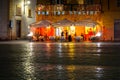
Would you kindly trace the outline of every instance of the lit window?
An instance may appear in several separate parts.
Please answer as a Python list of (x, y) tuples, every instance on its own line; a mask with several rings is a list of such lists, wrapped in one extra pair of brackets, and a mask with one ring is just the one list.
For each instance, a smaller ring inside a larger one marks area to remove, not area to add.
[(45, 13), (46, 12), (42, 11), (42, 15), (45, 15)]
[(57, 13), (59, 16), (61, 12), (59, 11)]
[(90, 11), (90, 15), (93, 15), (94, 13), (94, 11)]
[(66, 14), (65, 13), (65, 11), (62, 11), (62, 15)]
[(82, 11), (82, 14), (85, 15), (86, 14), (85, 11)]
[(71, 11), (69, 11), (69, 14), (73, 14), (73, 12)]
[(78, 14), (81, 15), (81, 11), (79, 11)]
[(40, 13), (42, 12), (38, 11), (38, 15), (42, 14)]
[(56, 15), (56, 11), (54, 11), (54, 15)]
[(86, 11), (86, 14), (89, 15), (89, 11)]
[(74, 11), (74, 15), (76, 15), (76, 13), (78, 12)]

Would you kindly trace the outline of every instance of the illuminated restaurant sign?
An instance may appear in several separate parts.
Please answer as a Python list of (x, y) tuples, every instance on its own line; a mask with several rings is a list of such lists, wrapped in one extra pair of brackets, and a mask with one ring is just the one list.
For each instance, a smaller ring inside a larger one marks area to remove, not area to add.
[(86, 5), (88, 6), (81, 5), (77, 5), (77, 7), (75, 6), (72, 7), (75, 9), (71, 10), (71, 8), (68, 8), (71, 6), (61, 5), (39, 5), (37, 8), (37, 14), (40, 15), (57, 15), (55, 16), (64, 15), (69, 15), (67, 14), (74, 15), (93, 15), (99, 13), (100, 13), (101, 9), (101, 6), (99, 5)]
[[(101, 11), (67, 11), (69, 12), (65, 11), (53, 11), (53, 13), (51, 14), (56, 15), (64, 15), (68, 14), (73, 15), (93, 15), (99, 13)], [(52, 12), (48, 11), (38, 11), (37, 14), (40, 15), (48, 15)]]

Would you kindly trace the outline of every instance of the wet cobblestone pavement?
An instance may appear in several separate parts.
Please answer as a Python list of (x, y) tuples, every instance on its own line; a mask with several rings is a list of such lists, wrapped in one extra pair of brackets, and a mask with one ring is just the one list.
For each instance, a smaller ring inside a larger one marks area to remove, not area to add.
[(18, 41), (11, 41), (9, 42), (0, 42), (0, 80), (120, 80), (120, 51), (119, 53), (120, 47), (120, 43), (102, 42), (93, 42), (95, 43), (89, 42), (84, 42), (74, 43), (70, 42), (64, 43), (66, 42), (60, 43), (44, 43), (38, 42)]

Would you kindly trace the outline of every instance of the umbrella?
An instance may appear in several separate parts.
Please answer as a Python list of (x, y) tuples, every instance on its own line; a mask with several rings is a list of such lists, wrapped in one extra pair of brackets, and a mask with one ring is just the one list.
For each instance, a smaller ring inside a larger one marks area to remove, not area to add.
[[(45, 35), (50, 36), (48, 35), (53, 35), (54, 34), (54, 30), (52, 26), (49, 26), (53, 23), (51, 21), (47, 20), (40, 20), (42, 21), (31, 23), (33, 24), (30, 24), (31, 31), (34, 33), (36, 33), (43, 36)], [(51, 28), (46, 28), (49, 27)]]
[(84, 26), (95, 27), (93, 26), (100, 24), (98, 23), (97, 22), (90, 19), (86, 19), (84, 20), (83, 20), (75, 22), (75, 25), (78, 26)]
[(61, 20), (53, 24), (53, 25), (57, 27), (64, 26), (69, 26), (73, 25), (73, 22), (69, 20), (65, 19), (64, 19), (62, 20)]
[(40, 20), (42, 21), (32, 23), (32, 24), (29, 25), (32, 27), (47, 27), (51, 25), (53, 23), (51, 21), (47, 20)]

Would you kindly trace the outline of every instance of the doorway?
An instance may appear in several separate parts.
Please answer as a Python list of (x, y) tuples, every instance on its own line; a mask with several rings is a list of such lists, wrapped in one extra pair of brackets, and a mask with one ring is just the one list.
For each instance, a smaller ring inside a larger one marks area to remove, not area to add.
[(120, 40), (120, 19), (116, 20), (115, 19), (114, 26), (114, 39), (116, 40)]
[(16, 37), (19, 38), (21, 37), (21, 20), (16, 20)]

